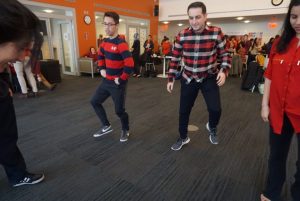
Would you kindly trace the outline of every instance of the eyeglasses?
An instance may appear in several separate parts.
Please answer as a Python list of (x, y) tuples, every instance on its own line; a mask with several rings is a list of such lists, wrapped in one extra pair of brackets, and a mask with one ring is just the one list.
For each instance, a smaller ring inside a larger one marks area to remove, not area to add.
[(111, 27), (116, 25), (117, 24), (107, 23), (103, 23), (102, 22), (103, 26), (108, 27), (106, 26)]

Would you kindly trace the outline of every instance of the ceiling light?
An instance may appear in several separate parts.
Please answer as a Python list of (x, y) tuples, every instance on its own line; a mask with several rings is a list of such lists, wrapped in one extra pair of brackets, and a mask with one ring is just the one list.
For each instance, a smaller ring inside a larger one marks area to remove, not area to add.
[(176, 24), (181, 27), (182, 26), (184, 25), (182, 23), (178, 23), (180, 24)]
[(243, 20), (245, 18), (243, 17), (238, 17), (235, 19), (239, 20)]
[(169, 24), (169, 22), (167, 21), (162, 22), (165, 24)]
[(146, 24), (142, 22), (142, 23), (139, 24), (142, 25), (142, 26)]
[(45, 11), (43, 12), (49, 13), (53, 13), (55, 11), (48, 9), (46, 9), (42, 11)]
[(211, 22), (208, 22), (205, 24), (210, 25), (211, 25)]
[(125, 20), (120, 18), (119, 21), (119, 22), (123, 22)]
[(252, 21), (248, 20), (245, 20), (244, 23), (250, 23)]
[(94, 17), (97, 19), (100, 17), (98, 16)]

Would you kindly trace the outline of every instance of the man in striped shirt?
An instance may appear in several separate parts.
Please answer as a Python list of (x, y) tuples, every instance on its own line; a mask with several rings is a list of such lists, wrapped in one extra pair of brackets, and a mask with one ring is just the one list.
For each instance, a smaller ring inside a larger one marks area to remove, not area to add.
[(168, 92), (172, 92), (175, 78), (178, 73), (177, 69), (182, 58), (184, 64), (182, 72), (181, 83), (181, 87), (179, 119), (179, 130), (180, 136), (176, 143), (170, 148), (173, 150), (180, 150), (184, 144), (189, 143), (190, 139), (187, 135), (187, 130), (190, 113), (198, 94), (199, 90), (202, 92), (209, 112), (209, 120), (205, 127), (209, 132), (209, 139), (212, 144), (218, 144), (216, 129), (221, 115), (221, 107), (219, 89), (225, 82), (226, 78), (226, 73), (230, 67), (230, 58), (225, 46), (225, 39), (220, 28), (206, 25), (207, 16), (206, 11), (206, 6), (201, 2), (194, 2), (189, 5), (187, 11), (189, 18), (190, 27), (183, 30), (177, 35), (173, 53), (173, 57), (170, 63), (169, 74), (167, 88)]
[(115, 111), (121, 121), (122, 126), (122, 130), (120, 140), (122, 142), (128, 141), (129, 131), (129, 124), (128, 115), (125, 110), (125, 105), (126, 89), (127, 83), (129, 76), (133, 69), (134, 63), (130, 52), (127, 43), (118, 35), (119, 15), (114, 12), (106, 12), (104, 15), (103, 25), (106, 33), (109, 37), (104, 39), (100, 46), (98, 54), (98, 66), (103, 80), (101, 84), (97, 89), (91, 101), (93, 107), (102, 124), (101, 129), (92, 136), (99, 137), (109, 133), (113, 131), (110, 122), (108, 121), (106, 113), (102, 104), (109, 96), (111, 96), (115, 105)]

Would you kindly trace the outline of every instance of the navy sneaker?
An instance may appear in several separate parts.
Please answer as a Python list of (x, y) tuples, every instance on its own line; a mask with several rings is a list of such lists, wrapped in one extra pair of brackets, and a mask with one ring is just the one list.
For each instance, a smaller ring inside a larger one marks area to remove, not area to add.
[(129, 131), (125, 130), (122, 130), (120, 138), (120, 142), (124, 142), (128, 140), (129, 135)]
[(206, 128), (209, 132), (209, 139), (211, 143), (216, 145), (217, 144), (218, 144), (217, 129), (215, 128), (210, 128), (209, 123), (207, 123), (206, 126)]
[(175, 151), (177, 151), (181, 149), (183, 145), (188, 144), (190, 142), (190, 138), (188, 137), (184, 139), (180, 138), (178, 139), (176, 143), (171, 146), (171, 149)]
[(102, 136), (109, 133), (113, 131), (113, 128), (112, 130), (111, 125), (107, 125), (109, 126), (104, 126), (97, 132), (92, 136), (96, 138)]
[(18, 182), (13, 184), (13, 187), (16, 187), (24, 185), (30, 185), (39, 183), (45, 179), (43, 178), (45, 178), (43, 174), (35, 174), (27, 173), (24, 177), (24, 178), (19, 181)]

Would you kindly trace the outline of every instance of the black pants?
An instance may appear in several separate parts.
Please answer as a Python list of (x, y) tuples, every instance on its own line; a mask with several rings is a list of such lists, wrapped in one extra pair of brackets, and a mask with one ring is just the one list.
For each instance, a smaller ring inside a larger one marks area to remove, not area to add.
[[(286, 115), (284, 115), (284, 120), (281, 135), (275, 134), (270, 127), (270, 137), (269, 141), (270, 147), (270, 152), (268, 168), (268, 172), (266, 188), (263, 194), (268, 198), (275, 201), (280, 200), (280, 196), (284, 182), (286, 178), (286, 163), (291, 142), (293, 136), (294, 130), (291, 123)], [(291, 188), (291, 193), (294, 201), (300, 201), (300, 143), (300, 134), (297, 134), (298, 148), (298, 159), (296, 165), (297, 170), (295, 176), (295, 181)]]
[(129, 130), (129, 119), (128, 115), (125, 111), (125, 107), (126, 89), (127, 83), (119, 85), (116, 85), (114, 81), (105, 79), (103, 79), (103, 81), (99, 87), (97, 89), (94, 95), (91, 100), (91, 103), (97, 115), (101, 121), (103, 126), (108, 125), (110, 125), (109, 121), (108, 121), (106, 113), (102, 103), (110, 96), (112, 97), (115, 107), (115, 112), (120, 119), (121, 121), (122, 126), (122, 130)]
[(193, 80), (187, 85), (185, 79), (181, 79), (181, 93), (180, 98), (179, 121), (179, 129), (180, 137), (184, 140), (187, 136), (187, 129), (189, 121), (189, 117), (191, 112), (191, 110), (198, 95), (200, 89), (205, 100), (209, 114), (209, 124), (211, 128), (216, 128), (219, 122), (221, 115), (221, 105), (220, 98), (219, 87), (216, 83), (216, 76), (212, 76), (212, 77), (205, 79), (201, 84)]
[(26, 165), (22, 155), (20, 151), (17, 146), (18, 133), (17, 128), (15, 113), (12, 98), (8, 94), (4, 95), (5, 94), (1, 93), (0, 102), (0, 164), (4, 166), (8, 179), (11, 183), (15, 183), (22, 179), (26, 173)]

